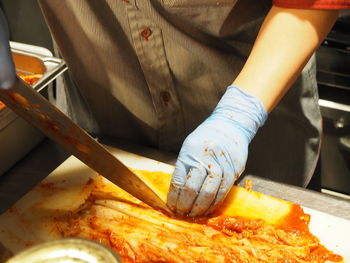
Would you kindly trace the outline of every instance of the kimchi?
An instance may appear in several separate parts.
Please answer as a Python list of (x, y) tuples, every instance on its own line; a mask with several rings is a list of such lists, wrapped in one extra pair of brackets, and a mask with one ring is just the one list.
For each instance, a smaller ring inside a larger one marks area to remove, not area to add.
[[(307, 226), (309, 216), (301, 213), (306, 224), (302, 226), (295, 226), (291, 224), (287, 227), (267, 224), (263, 219), (252, 219), (241, 217), (232, 217), (224, 215), (219, 215), (212, 217), (196, 219), (192, 218), (178, 218), (161, 213), (130, 196), (117, 194), (107, 186), (103, 179), (95, 179), (93, 189), (85, 203), (78, 210), (55, 217), (55, 223), (62, 237), (78, 237), (96, 241), (109, 247), (122, 257), (123, 262), (202, 262), (264, 262), (268, 263), (279, 262), (287, 263), (308, 262), (342, 262), (342, 257), (333, 253), (320, 244), (319, 239), (310, 233)], [(301, 207), (296, 205), (298, 211), (303, 213)]]

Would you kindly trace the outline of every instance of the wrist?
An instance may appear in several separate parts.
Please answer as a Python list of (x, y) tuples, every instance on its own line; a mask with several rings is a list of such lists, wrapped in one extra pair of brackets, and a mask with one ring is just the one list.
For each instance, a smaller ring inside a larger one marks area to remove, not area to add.
[(263, 125), (267, 118), (268, 114), (265, 107), (260, 99), (246, 92), (238, 87), (234, 86), (229, 86), (208, 120), (216, 120), (220, 119), (231, 124), (236, 126), (242, 130), (248, 138), (249, 142), (254, 137), (259, 127), (263, 126)]

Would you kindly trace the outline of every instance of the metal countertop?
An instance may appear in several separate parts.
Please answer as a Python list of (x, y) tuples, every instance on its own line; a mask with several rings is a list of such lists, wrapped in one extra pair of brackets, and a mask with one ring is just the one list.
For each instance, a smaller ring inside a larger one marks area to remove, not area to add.
[[(34, 187), (37, 183), (41, 181), (70, 156), (64, 150), (49, 139), (45, 139), (24, 158), (5, 174), (0, 177), (0, 214), (6, 211), (13, 204)], [(262, 178), (250, 175), (244, 175), (237, 185), (244, 186), (246, 179), (252, 179), (252, 190), (276, 197), (282, 199), (294, 202), (306, 207), (323, 212), (349, 220), (350, 220), (350, 201), (339, 197), (336, 197), (326, 194), (272, 181)], [(168, 153), (161, 152), (157, 150), (124, 142), (119, 142), (112, 145), (121, 149), (153, 159), (169, 164), (174, 164), (176, 159), (176, 155)]]

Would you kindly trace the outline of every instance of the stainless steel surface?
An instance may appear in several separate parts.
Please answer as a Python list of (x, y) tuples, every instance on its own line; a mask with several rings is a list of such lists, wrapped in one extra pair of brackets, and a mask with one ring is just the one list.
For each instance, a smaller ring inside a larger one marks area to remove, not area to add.
[(346, 89), (350, 89), (350, 74), (349, 70), (350, 62), (350, 51), (346, 49), (342, 49), (335, 47), (321, 46), (317, 53), (317, 61), (319, 62), (317, 66), (318, 71), (317, 76), (317, 80), (319, 84), (327, 86), (331, 86), (337, 88)]
[(348, 125), (350, 124), (350, 105), (339, 103), (332, 101), (323, 99), (319, 99), (319, 104), (321, 108), (321, 110), (322, 116), (328, 118), (336, 120), (343, 123), (342, 124), (343, 126)]
[[(0, 176), (11, 167), (41, 141), (45, 138), (45, 135), (16, 114), (12, 110), (6, 107), (0, 111), (0, 145), (2, 146), (0, 149), (0, 158), (1, 162), (0, 169)], [(32, 86), (38, 92), (45, 92), (45, 88), (58, 76), (64, 72), (67, 68), (63, 60), (52, 57), (52, 53), (48, 50), (44, 48), (15, 42), (11, 42), (11, 49), (17, 72), (31, 74), (41, 74), (43, 75), (39, 81)]]
[(343, 13), (337, 20), (335, 24), (317, 51), (317, 81), (319, 85), (331, 87), (335, 90), (340, 89), (345, 89), (350, 90), (350, 37), (349, 29), (350, 23), (350, 15)]
[(81, 161), (120, 187), (145, 203), (151, 206), (171, 213), (164, 202), (158, 197), (154, 191), (109, 152), (100, 144), (95, 141), (91, 136), (72, 121), (57, 108), (50, 103), (24, 82), (17, 78), (17, 80), (11, 88), (6, 90), (0, 90), (0, 99), (10, 108), (33, 125), (39, 129), (50, 138), (60, 144)]
[(345, 104), (335, 102), (326, 100), (320, 100), (321, 111), (323, 118), (323, 127), (324, 131), (323, 140), (321, 151), (321, 183), (323, 188), (345, 194), (350, 195), (350, 146), (349, 142), (350, 130), (350, 106)]
[(350, 220), (350, 201), (346, 199), (310, 190), (295, 186), (274, 182), (270, 180), (250, 175), (245, 175), (239, 183), (239, 185), (243, 187), (247, 179), (252, 179), (252, 190), (273, 196), (278, 198), (296, 203), (306, 207), (339, 217)]
[(320, 166), (321, 174), (321, 186), (325, 189), (350, 195), (350, 117), (350, 30), (349, 32), (350, 19), (348, 12), (344, 12), (337, 20), (331, 31), (327, 36), (325, 40), (317, 51), (317, 79), (320, 99), (319, 102), (323, 119), (323, 137)]

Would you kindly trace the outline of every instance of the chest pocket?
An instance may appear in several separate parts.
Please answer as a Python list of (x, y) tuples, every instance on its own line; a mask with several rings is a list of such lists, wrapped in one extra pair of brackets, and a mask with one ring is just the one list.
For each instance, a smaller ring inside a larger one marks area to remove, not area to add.
[(180, 20), (184, 23), (188, 25), (193, 26), (202, 31), (206, 33), (211, 35), (218, 36), (222, 35), (221, 29), (229, 17), (238, 0), (159, 0), (163, 7), (166, 12), (173, 17), (175, 17)]

